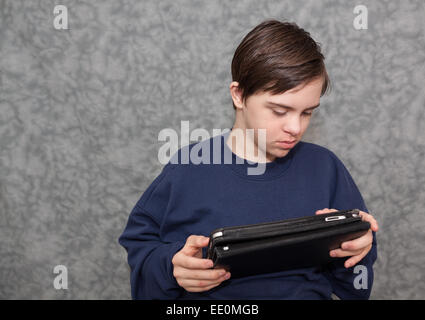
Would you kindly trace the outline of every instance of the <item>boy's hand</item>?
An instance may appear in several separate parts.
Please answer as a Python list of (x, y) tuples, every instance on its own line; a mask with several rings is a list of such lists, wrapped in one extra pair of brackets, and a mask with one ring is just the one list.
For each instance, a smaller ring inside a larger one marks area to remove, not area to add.
[[(373, 236), (372, 235), (372, 231), (377, 232), (379, 228), (377, 222), (372, 215), (362, 211), (359, 211), (359, 215), (361, 216), (363, 221), (367, 221), (370, 223), (371, 227), (366, 234), (356, 239), (341, 243), (341, 248), (330, 251), (330, 255), (333, 257), (344, 257), (351, 256), (351, 258), (346, 260), (344, 266), (347, 268), (351, 267), (355, 265), (361, 260), (365, 257), (372, 247)], [(321, 214), (334, 212), (339, 210), (326, 208), (321, 210), (317, 210), (315, 214)]]
[(174, 269), (173, 274), (177, 281), (177, 283), (187, 291), (192, 292), (200, 292), (209, 290), (221, 284), (221, 282), (230, 278), (230, 273), (223, 269), (211, 269), (213, 266), (213, 261), (209, 259), (202, 259), (202, 248), (207, 246), (209, 242), (209, 238), (204, 236), (190, 235), (187, 239), (183, 248), (174, 255), (172, 261)]

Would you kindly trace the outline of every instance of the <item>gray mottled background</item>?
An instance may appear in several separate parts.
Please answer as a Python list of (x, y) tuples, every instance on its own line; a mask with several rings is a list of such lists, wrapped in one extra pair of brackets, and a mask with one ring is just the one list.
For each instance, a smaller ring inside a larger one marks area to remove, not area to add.
[[(304, 140), (323, 145), (334, 151), (347, 166), (362, 193), (370, 212), (376, 216), (381, 228), (378, 233), (379, 255), (371, 299), (425, 299), (425, 293), (425, 190), (425, 128), (424, 124), (425, 90), (425, 7), (423, 1), (237, 1), (91, 1), (0, 1), (0, 55), (1, 77), (0, 110), (0, 299), (130, 299), (129, 274), (125, 251), (117, 242), (133, 206), (164, 165), (158, 161), (158, 131), (169, 127), (179, 131), (181, 120), (190, 120), (190, 129), (205, 128), (212, 134), (212, 128), (232, 127), (234, 114), (228, 87), (231, 81), (230, 64), (234, 51), (246, 33), (263, 20), (269, 18), (292, 20), (310, 32), (322, 45), (333, 86), (331, 93), (322, 98), (322, 106), (312, 121)], [(56, 30), (53, 26), (55, 4), (67, 5), (69, 30)], [(354, 30), (354, 7), (358, 4), (367, 5), (368, 13), (368, 30)], [(68, 269), (68, 290), (55, 290), (53, 267), (64, 264)]]

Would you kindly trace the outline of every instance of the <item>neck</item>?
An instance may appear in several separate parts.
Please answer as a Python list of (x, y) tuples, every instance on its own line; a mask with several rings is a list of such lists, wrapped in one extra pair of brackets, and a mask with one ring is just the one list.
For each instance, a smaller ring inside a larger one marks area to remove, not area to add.
[[(246, 126), (235, 121), (226, 143), (231, 150), (235, 154), (239, 157), (247, 160), (252, 162), (261, 163), (269, 162), (274, 161), (275, 157), (269, 154), (264, 150), (258, 147), (258, 130), (254, 128), (254, 134), (247, 134), (247, 130)], [(254, 146), (249, 148), (246, 146)]]

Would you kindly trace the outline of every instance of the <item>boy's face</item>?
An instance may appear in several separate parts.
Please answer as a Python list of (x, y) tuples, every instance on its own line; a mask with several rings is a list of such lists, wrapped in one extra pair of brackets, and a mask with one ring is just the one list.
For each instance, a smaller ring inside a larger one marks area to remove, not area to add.
[[(261, 92), (247, 98), (244, 104), (238, 98), (240, 96), (237, 90), (237, 82), (233, 82), (230, 86), (233, 100), (237, 109), (236, 119), (234, 128), (250, 129), (254, 129), (255, 144), (257, 145), (258, 138), (258, 132), (256, 129), (266, 129), (266, 155), (267, 161), (272, 161), (277, 157), (282, 157), (288, 154), (290, 150), (300, 141), (309, 124), (314, 108), (319, 106), (323, 79), (319, 78), (289, 90), (282, 94), (272, 95), (268, 92)], [(294, 142), (289, 144), (281, 141)]]

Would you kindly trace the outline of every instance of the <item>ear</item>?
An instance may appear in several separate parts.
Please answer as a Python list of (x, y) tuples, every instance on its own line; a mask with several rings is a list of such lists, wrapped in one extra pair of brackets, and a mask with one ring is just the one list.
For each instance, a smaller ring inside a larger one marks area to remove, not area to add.
[(239, 83), (235, 81), (232, 81), (230, 85), (230, 91), (233, 102), (236, 108), (241, 109), (245, 106), (244, 105), (242, 101), (242, 91), (239, 87)]

